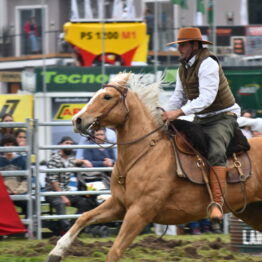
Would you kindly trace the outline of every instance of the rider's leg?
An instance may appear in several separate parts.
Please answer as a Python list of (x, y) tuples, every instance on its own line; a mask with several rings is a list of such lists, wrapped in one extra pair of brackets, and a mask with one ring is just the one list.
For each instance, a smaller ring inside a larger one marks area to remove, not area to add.
[(213, 220), (222, 220), (223, 218), (223, 201), (224, 203), (223, 196), (225, 195), (226, 181), (226, 167), (222, 166), (213, 166), (210, 172), (210, 184), (213, 197), (213, 202), (211, 202), (210, 207), (210, 219)]

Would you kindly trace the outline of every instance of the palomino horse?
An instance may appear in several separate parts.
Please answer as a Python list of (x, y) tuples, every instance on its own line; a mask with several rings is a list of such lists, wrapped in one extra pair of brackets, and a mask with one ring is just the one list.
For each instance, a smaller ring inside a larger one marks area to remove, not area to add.
[[(172, 146), (164, 131), (160, 128), (163, 124), (160, 115), (160, 110), (156, 109), (160, 83), (146, 85), (142, 77), (138, 77), (132, 74), (120, 73), (107, 85), (103, 89), (99, 90), (86, 106), (73, 118), (73, 124), (76, 132), (84, 133), (88, 128), (92, 128), (97, 125), (114, 128), (117, 132), (118, 152), (118, 158), (113, 170), (111, 182), (111, 188), (112, 196), (106, 201), (95, 209), (82, 214), (71, 228), (58, 242), (56, 246), (49, 254), (48, 262), (55, 262), (60, 261), (66, 251), (83, 228), (91, 224), (104, 223), (116, 220), (123, 220), (120, 231), (107, 256), (106, 262), (114, 262), (119, 260), (125, 250), (146, 225), (152, 222), (163, 224), (181, 224), (207, 217), (207, 207), (210, 201), (206, 187), (192, 183), (175, 175), (176, 165)], [(262, 144), (262, 138), (255, 138), (250, 140), (251, 148), (249, 155), (252, 161), (253, 174), (246, 182), (246, 195), (248, 204), (244, 212), (237, 216), (258, 230), (262, 231)], [(235, 210), (241, 209), (244, 205), (243, 197), (239, 184), (228, 184), (226, 192), (226, 199), (231, 208)], [(230, 212), (225, 205), (224, 212)]]

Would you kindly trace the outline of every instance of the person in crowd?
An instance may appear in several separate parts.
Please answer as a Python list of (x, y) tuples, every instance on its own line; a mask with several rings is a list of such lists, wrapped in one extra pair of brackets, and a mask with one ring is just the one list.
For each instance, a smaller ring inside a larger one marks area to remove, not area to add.
[(200, 219), (202, 220), (192, 222), (188, 224), (188, 226), (191, 232), (190, 233), (194, 235), (200, 235), (202, 233), (210, 233), (210, 221), (207, 219)]
[[(23, 156), (18, 154), (14, 152), (4, 152), (4, 154), (0, 156), (0, 170), (6, 171), (15, 170), (26, 170), (27, 166), (26, 165), (26, 160)], [(16, 176), (12, 177), (5, 177), (4, 180), (5, 185), (9, 194), (12, 195), (18, 195), (27, 193), (28, 189), (28, 186), (26, 177), (20, 176)], [(10, 135), (7, 135), (1, 139), (1, 146), (5, 147), (14, 146), (18, 146), (18, 145), (14, 136)], [(15, 201), (14, 202), (15, 205), (21, 207), (22, 211), (22, 214), (27, 215), (27, 201), (25, 200), (19, 200)]]
[[(25, 129), (19, 128), (15, 130), (14, 135), (15, 138), (18, 145), (19, 146), (26, 146), (27, 144), (27, 139), (26, 141), (27, 135), (27, 133)], [(24, 156), (27, 162), (27, 153), (25, 152), (18, 152), (17, 154)]]
[[(79, 214), (92, 209), (97, 206), (91, 198), (75, 195), (68, 195), (66, 196), (46, 196), (46, 201), (51, 204), (51, 206), (55, 208), (57, 215), (62, 215), (66, 214), (66, 206), (72, 206), (77, 208), (76, 214)], [(89, 161), (84, 159), (80, 160), (74, 158), (72, 149), (62, 149), (53, 154), (51, 158), (47, 163), (47, 168), (70, 168), (78, 166), (88, 167), (92, 167), (92, 165)], [(69, 183), (70, 183), (71, 172), (54, 172), (52, 173), (47, 173), (45, 179), (45, 191), (58, 191), (56, 192), (65, 191), (70, 191)], [(70, 221), (62, 219), (60, 222), (60, 230), (59, 234), (61, 235), (66, 232), (71, 225)], [(67, 136), (65, 136), (60, 139), (59, 145), (71, 145), (75, 144), (72, 138)]]
[(188, 223), (187, 226), (189, 227), (190, 231), (191, 234), (195, 235), (199, 235), (203, 233), (214, 233), (218, 234), (222, 233), (221, 229), (220, 228), (220, 224), (218, 223), (211, 223), (209, 219), (205, 218), (200, 220)]
[[(253, 133), (250, 126), (240, 126), (240, 129), (246, 138), (248, 139), (253, 137)], [(248, 118), (252, 118), (252, 113), (249, 111), (243, 111), (241, 115), (243, 117)]]
[(154, 38), (153, 40), (154, 34), (154, 16), (152, 12), (148, 7), (145, 11), (145, 15), (144, 19), (147, 26), (147, 33), (149, 36), (149, 47), (148, 45), (149, 50), (153, 50), (153, 44)]
[[(14, 128), (10, 127), (3, 127), (1, 128), (0, 129), (0, 140), (6, 135), (14, 135)], [(1, 118), (1, 122), (14, 122), (13, 116), (11, 114), (7, 113), (5, 113)]]
[[(109, 128), (105, 128), (105, 136), (106, 140), (105, 143), (116, 143), (116, 135), (115, 131)], [(85, 137), (81, 137), (80, 142), (79, 140), (79, 145), (87, 145), (91, 143), (91, 144), (94, 142), (90, 141), (90, 139)], [(85, 149), (78, 149), (76, 153), (76, 158), (79, 159), (84, 159), (84, 153)], [(117, 152), (116, 148), (113, 148), (114, 155), (114, 159), (118, 158), (117, 157)]]
[(254, 137), (258, 137), (262, 136), (262, 118), (257, 117), (253, 117), (253, 114), (250, 115), (250, 112), (244, 112), (240, 118), (238, 118), (238, 123), (240, 128), (244, 135), (248, 138)]
[[(87, 159), (89, 160), (93, 167), (112, 167), (114, 164), (116, 159), (115, 157), (114, 150), (111, 148), (106, 148), (100, 147), (102, 148), (98, 148), (84, 149), (83, 154), (83, 159)], [(99, 145), (103, 144), (106, 140), (106, 133), (105, 128), (101, 128), (92, 132), (94, 139), (95, 140), (90, 143), (95, 143)]]
[(222, 197), (225, 192), (226, 184), (226, 150), (234, 133), (234, 129), (238, 126), (236, 117), (240, 116), (240, 107), (236, 104), (235, 99), (230, 88), (217, 57), (208, 50), (210, 49), (202, 47), (205, 44), (211, 45), (212, 43), (203, 39), (199, 28), (184, 27), (179, 30), (177, 41), (168, 44), (168, 45), (177, 43), (180, 54), (180, 60), (181, 64), (177, 72), (176, 81), (176, 88), (167, 105), (166, 111), (161, 114), (164, 121), (171, 121), (176, 119), (181, 116), (195, 114), (194, 122), (202, 126), (205, 133), (209, 138), (209, 147), (208, 160), (210, 167), (209, 181), (213, 197), (213, 201), (209, 204), (208, 209), (211, 220), (216, 221), (223, 219), (223, 199)]
[(35, 17), (30, 17), (26, 22), (24, 25), (24, 32), (26, 36), (26, 44), (28, 51), (28, 53), (33, 54), (39, 53), (40, 52), (39, 48), (38, 37), (39, 36), (38, 27), (35, 20)]
[(253, 118), (253, 115), (251, 111), (247, 110), (243, 110), (241, 114), (242, 117), (251, 118)]
[(27, 142), (26, 140), (27, 138), (27, 134), (25, 129), (18, 128), (20, 129), (16, 129), (14, 133), (15, 139), (16, 137), (16, 141), (18, 145), (19, 146), (26, 146)]

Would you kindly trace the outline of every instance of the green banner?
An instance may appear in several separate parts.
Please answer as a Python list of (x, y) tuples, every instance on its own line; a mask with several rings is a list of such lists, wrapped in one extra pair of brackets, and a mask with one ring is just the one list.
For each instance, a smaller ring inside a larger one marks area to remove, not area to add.
[(153, 83), (157, 79), (159, 79), (165, 73), (164, 81), (169, 84), (167, 89), (173, 89), (176, 78), (177, 67), (158, 67), (156, 74), (154, 72), (154, 66), (148, 66), (144, 67), (140, 66), (135, 67), (110, 67), (106, 68), (106, 73), (104, 74), (101, 73), (101, 67), (64, 67), (48, 68), (43, 73), (42, 68), (35, 69), (36, 75), (36, 92), (43, 92), (46, 87), (46, 92), (94, 92), (101, 88), (103, 84), (108, 83), (114, 76), (120, 72), (131, 72), (139, 74), (147, 74)]
[(237, 68), (239, 69), (226, 69), (225, 74), (228, 80), (230, 86), (237, 102), (241, 107), (243, 109), (248, 109), (254, 111), (258, 117), (262, 117), (262, 72), (261, 68), (247, 69), (243, 69)]
[[(101, 67), (66, 67), (48, 68), (44, 74), (40, 68), (36, 69), (37, 89), (36, 87), (37, 92), (44, 92), (43, 83), (43, 76), (45, 81), (45, 87), (47, 92), (73, 92), (77, 97), (77, 92), (95, 92), (102, 87), (103, 83), (108, 83), (117, 73), (125, 71), (126, 72), (131, 72), (139, 74), (146, 74), (151, 81), (153, 82), (164, 74), (164, 80), (165, 84), (164, 91), (173, 90), (175, 86), (177, 68), (176, 66), (164, 67), (165, 66), (158, 67), (156, 74), (154, 72), (154, 66), (149, 66), (143, 67), (141, 66), (137, 67), (108, 67), (105, 74), (101, 74)], [(236, 100), (243, 109), (252, 109), (256, 112), (258, 116), (262, 116), (262, 71), (260, 68), (250, 69), (243, 69), (239, 68), (225, 68), (225, 73)]]

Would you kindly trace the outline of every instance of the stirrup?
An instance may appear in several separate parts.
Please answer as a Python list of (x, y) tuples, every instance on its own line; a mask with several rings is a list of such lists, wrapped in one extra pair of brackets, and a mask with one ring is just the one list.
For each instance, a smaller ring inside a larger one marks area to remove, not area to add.
[(222, 205), (216, 202), (211, 202), (207, 207), (207, 216), (214, 222), (221, 222), (221, 219), (219, 217), (215, 218), (211, 218), (210, 216), (212, 209), (213, 206), (216, 206), (220, 211), (223, 219), (223, 209)]

